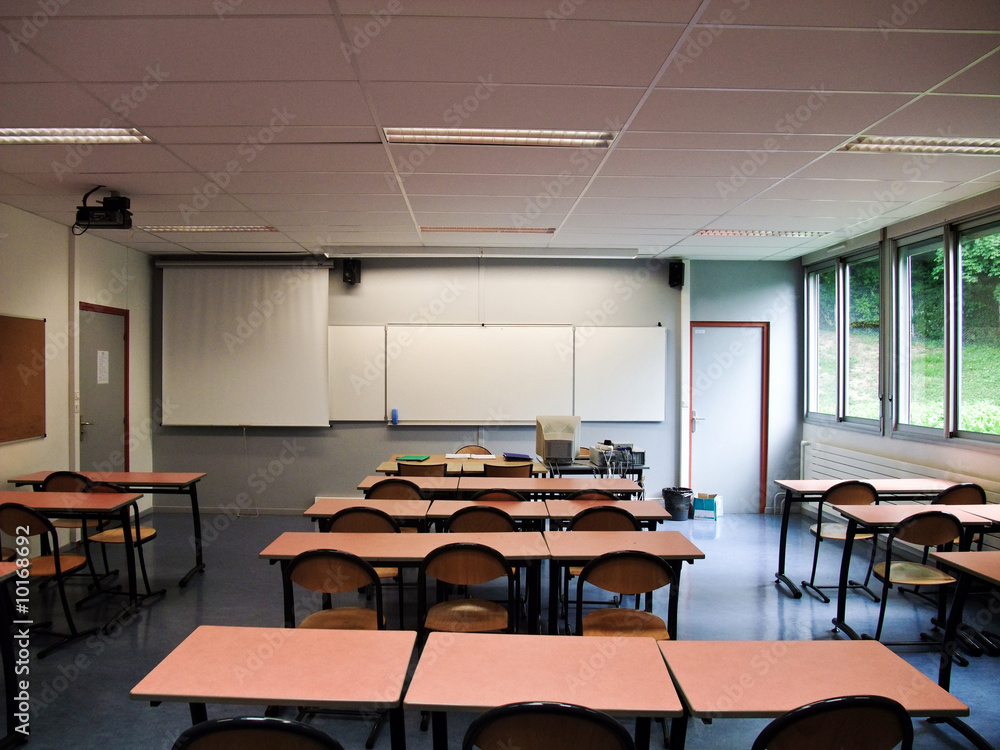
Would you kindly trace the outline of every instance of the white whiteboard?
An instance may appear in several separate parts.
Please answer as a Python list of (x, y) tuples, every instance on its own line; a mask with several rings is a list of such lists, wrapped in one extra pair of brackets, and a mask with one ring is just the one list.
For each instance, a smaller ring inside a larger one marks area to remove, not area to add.
[(576, 328), (575, 343), (575, 413), (585, 421), (635, 422), (642, 421), (663, 421), (665, 417), (666, 329), (661, 327), (588, 327)]
[(571, 414), (573, 406), (573, 331), (572, 326), (388, 325), (386, 347), (395, 355), (386, 357), (386, 407), (389, 412), (396, 408), (400, 423), (458, 423), (491, 424), (534, 421), (537, 414)]
[(386, 350), (384, 326), (330, 326), (328, 330), (328, 372), (330, 396), (330, 409), (329, 420), (334, 421), (381, 421), (386, 418), (385, 399), (385, 376)]

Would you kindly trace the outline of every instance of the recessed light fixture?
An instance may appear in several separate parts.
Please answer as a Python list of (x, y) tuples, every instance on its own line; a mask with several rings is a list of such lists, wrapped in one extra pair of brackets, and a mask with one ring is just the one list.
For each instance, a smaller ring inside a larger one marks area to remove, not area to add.
[(224, 225), (217, 226), (207, 225), (164, 225), (160, 226), (144, 226), (139, 228), (150, 233), (185, 232), (276, 232), (277, 230), (272, 226), (246, 226)]
[(152, 143), (149, 138), (134, 128), (0, 128), (0, 144), (79, 144)]
[(859, 136), (837, 150), (851, 152), (945, 154), (1000, 155), (1000, 139), (984, 138), (928, 137), (897, 137)]
[(617, 134), (611, 131), (540, 130), (526, 129), (435, 128), (391, 128), (384, 128), (385, 139), (390, 143), (488, 145), (569, 147), (608, 147)]
[(506, 233), (529, 234), (552, 234), (556, 231), (554, 227), (532, 228), (534, 227), (490, 227), (462, 226), (421, 226), (420, 231), (425, 232), (460, 233)]
[(732, 230), (717, 229), (715, 230), (710, 229), (706, 229), (695, 232), (695, 236), (736, 237), (821, 237), (830, 233), (826, 231), (771, 230), (730, 229)]

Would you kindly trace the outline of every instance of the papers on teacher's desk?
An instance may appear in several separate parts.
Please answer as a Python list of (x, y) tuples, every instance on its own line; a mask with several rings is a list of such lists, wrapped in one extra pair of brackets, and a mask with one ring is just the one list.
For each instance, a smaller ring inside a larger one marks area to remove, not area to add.
[(445, 455), (446, 459), (473, 460), (477, 460), (481, 459), (486, 460), (491, 460), (497, 457), (493, 454), (468, 454), (450, 453)]

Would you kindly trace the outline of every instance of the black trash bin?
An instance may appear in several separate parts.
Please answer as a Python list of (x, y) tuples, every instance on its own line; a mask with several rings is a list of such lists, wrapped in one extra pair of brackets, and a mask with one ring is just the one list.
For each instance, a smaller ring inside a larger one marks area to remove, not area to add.
[(665, 509), (670, 513), (672, 521), (681, 521), (688, 520), (691, 509), (692, 497), (692, 492), (691, 488), (674, 487), (662, 489), (662, 495)]

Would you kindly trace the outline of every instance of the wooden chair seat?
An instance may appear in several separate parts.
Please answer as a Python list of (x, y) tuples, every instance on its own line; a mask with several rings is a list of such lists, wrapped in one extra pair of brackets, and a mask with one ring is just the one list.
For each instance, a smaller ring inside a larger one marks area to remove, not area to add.
[[(892, 561), (888, 580), (890, 584), (909, 585), (945, 585), (955, 582), (955, 578), (935, 567), (907, 561)], [(886, 581), (886, 562), (875, 564), (873, 571), (878, 580)]]
[(396, 579), (399, 575), (399, 569), (392, 567), (374, 567), (375, 571), (380, 579)]
[(457, 599), (437, 603), (428, 610), (423, 626), (428, 630), (452, 632), (485, 632), (503, 630), (508, 627), (508, 614), (506, 609), (498, 603), (479, 599)]
[[(847, 534), (847, 525), (835, 523), (824, 523), (822, 527), (821, 538), (826, 539), (846, 540)], [(857, 533), (854, 538), (856, 540), (871, 539), (874, 535), (870, 533)], [(817, 535), (818, 524), (813, 524), (809, 530), (813, 535)]]
[[(121, 527), (100, 532), (89, 537), (90, 541), (95, 543), (110, 544), (124, 544), (124, 534)], [(138, 538), (136, 538), (135, 527), (130, 527), (133, 543), (143, 543), (156, 538), (156, 529), (151, 527), (140, 526)]]
[(583, 636), (651, 637), (660, 640), (670, 640), (670, 634), (663, 619), (656, 615), (641, 610), (625, 608), (606, 608), (592, 611), (583, 617)]
[(82, 525), (89, 529), (96, 528), (100, 526), (100, 520), (90, 518), (86, 519), (72, 518), (53, 518), (49, 520), (55, 528), (74, 529), (80, 529)]
[[(56, 574), (55, 558), (51, 556), (30, 557), (30, 564), (28, 568), (30, 578), (50, 577)], [(60, 554), (59, 560), (63, 575), (67, 574), (85, 566), (87, 562), (86, 556), (73, 554)]]
[(297, 627), (301, 628), (345, 630), (379, 630), (378, 614), (375, 609), (360, 607), (342, 607), (337, 609), (321, 610), (306, 617)]

